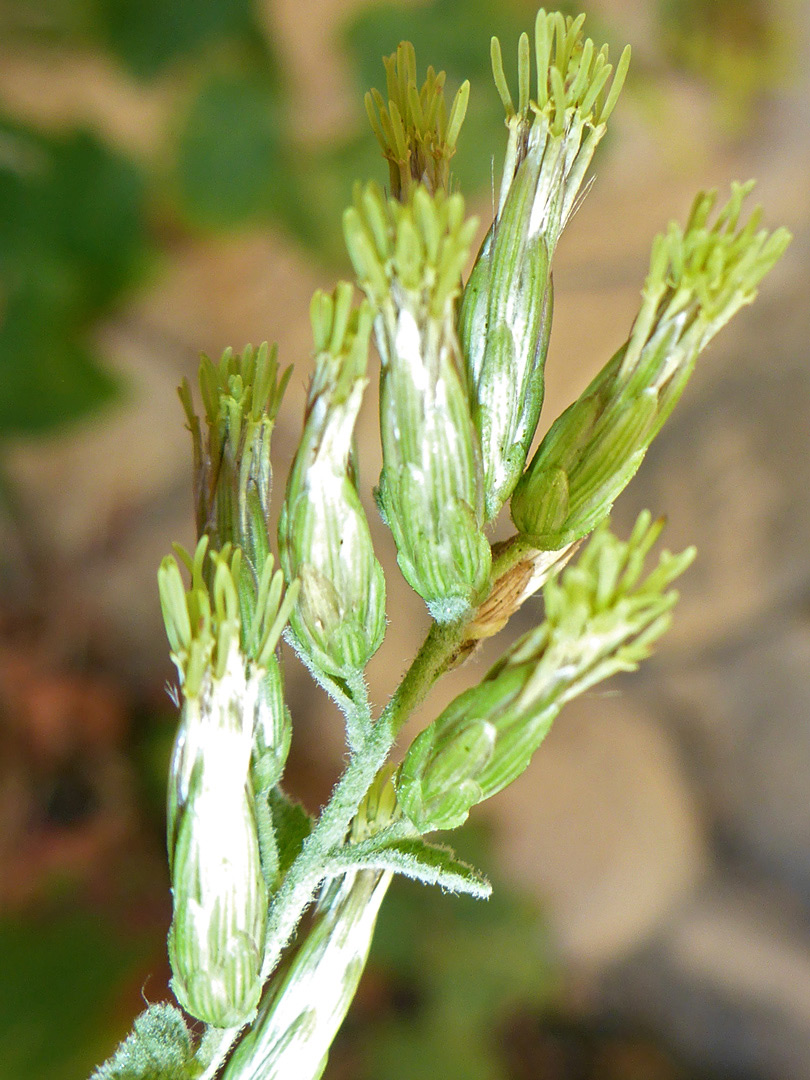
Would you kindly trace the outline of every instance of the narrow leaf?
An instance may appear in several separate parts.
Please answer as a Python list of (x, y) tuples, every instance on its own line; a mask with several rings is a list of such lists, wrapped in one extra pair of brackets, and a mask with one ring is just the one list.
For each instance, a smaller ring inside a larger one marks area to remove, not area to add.
[(439, 885), (445, 892), (464, 893), (480, 899), (487, 899), (492, 892), (490, 882), (473, 868), (458, 859), (450, 848), (428, 843), (417, 837), (410, 837), (381, 844), (372, 840), (342, 849), (332, 861), (333, 872), (338, 867), (341, 871), (352, 868), (386, 869), (429, 885)]

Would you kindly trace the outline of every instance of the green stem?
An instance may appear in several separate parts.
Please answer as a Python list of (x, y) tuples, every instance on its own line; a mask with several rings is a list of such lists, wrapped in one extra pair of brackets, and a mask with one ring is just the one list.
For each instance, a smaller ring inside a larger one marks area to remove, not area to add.
[[(414, 660), (380, 718), (391, 725), (393, 736), (397, 735), (412, 712), (421, 704), (436, 681), (446, 669), (454, 655), (466, 640), (469, 625), (475, 614), (450, 624), (433, 624)], [(536, 550), (527, 539), (517, 534), (493, 553), (490, 593), (495, 583), (506, 573)]]
[(363, 672), (359, 671), (346, 679), (342, 685), (319, 669), (311, 659), (292, 630), (288, 629), (284, 637), (314, 680), (337, 704), (344, 716), (346, 723), (347, 742), (352, 753), (359, 751), (372, 727), (371, 708)]
[(355, 750), (361, 746), (370, 733), (373, 721), (367, 687), (363, 671), (357, 671), (347, 678), (346, 683), (349, 694), (350, 706), (345, 712), (347, 731), (347, 740), (351, 750)]
[(274, 969), (282, 952), (319, 885), (328, 874), (330, 850), (340, 846), (364, 796), (387, 757), (393, 743), (391, 728), (382, 718), (352, 758), (313, 830), (293, 863), (273, 901), (267, 925), (266, 948), (262, 976), (265, 981)]
[(391, 725), (392, 735), (396, 736), (409, 716), (422, 702), (437, 679), (442, 673), (455, 652), (464, 640), (469, 620), (465, 618), (455, 623), (441, 625), (434, 622), (414, 660), (382, 714), (380, 721)]

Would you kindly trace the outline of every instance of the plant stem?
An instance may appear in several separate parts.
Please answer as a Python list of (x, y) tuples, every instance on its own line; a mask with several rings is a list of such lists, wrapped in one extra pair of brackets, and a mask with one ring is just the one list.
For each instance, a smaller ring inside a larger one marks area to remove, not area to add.
[[(446, 669), (468, 638), (469, 627), (475, 620), (475, 610), (462, 619), (450, 624), (439, 624), (434, 622), (413, 662), (389, 702), (380, 719), (390, 723), (394, 737), (398, 734), (408, 717), (424, 700), (437, 679)], [(493, 591), (501, 578), (519, 563), (531, 557), (537, 551), (527, 539), (517, 534), (494, 549), (489, 594)]]
[(381, 719), (375, 726), (360, 749), (354, 754), (315, 826), (292, 865), (273, 901), (267, 926), (266, 950), (262, 972), (263, 979), (267, 979), (276, 966), (278, 959), (320, 883), (329, 873), (329, 853), (342, 844), (347, 830), (363, 798), (387, 756), (393, 741), (390, 725)]
[(362, 671), (358, 671), (346, 680), (349, 693), (350, 706), (344, 712), (347, 729), (347, 740), (352, 752), (361, 746), (371, 730), (373, 721), (366, 682)]
[(451, 624), (433, 624), (415, 658), (383, 712), (380, 721), (389, 724), (395, 737), (409, 716), (421, 703), (464, 639), (468, 620), (464, 619)]

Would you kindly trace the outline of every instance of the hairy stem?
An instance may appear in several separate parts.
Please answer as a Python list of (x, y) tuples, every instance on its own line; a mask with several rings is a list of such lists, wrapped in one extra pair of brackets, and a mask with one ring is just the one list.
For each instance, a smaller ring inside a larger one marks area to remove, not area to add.
[(389, 724), (394, 735), (398, 733), (410, 715), (422, 702), (464, 639), (468, 620), (464, 619), (453, 624), (433, 624), (415, 658), (381, 716), (381, 722)]

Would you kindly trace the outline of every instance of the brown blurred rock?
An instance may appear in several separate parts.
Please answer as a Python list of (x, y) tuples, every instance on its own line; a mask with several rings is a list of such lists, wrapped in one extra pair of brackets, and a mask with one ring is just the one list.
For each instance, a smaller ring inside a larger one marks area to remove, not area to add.
[(144, 158), (154, 158), (160, 151), (173, 114), (177, 109), (179, 87), (167, 79), (148, 85), (130, 78), (111, 60), (92, 50), (86, 50), (32, 46), (29, 41), (23, 49), (17, 38), (0, 52), (0, 98), (11, 113), (35, 125), (54, 130), (78, 125), (96, 131), (124, 150)]
[(772, 1080), (807, 1080), (810, 1075), (810, 954), (805, 921), (794, 901), (763, 883), (716, 882), (682, 911), (655, 943), (613, 974), (604, 986), (606, 1006), (653, 1026), (699, 1067), (717, 1069), (717, 1076), (740, 1075)]
[(700, 661), (666, 680), (689, 750), (691, 771), (718, 838), (740, 859), (749, 860), (798, 890), (810, 905), (810, 813), (808, 809), (808, 780), (810, 763), (810, 629), (806, 618), (781, 612), (744, 628), (739, 640), (704, 654)]
[(708, 854), (703, 833), (676, 749), (657, 718), (629, 696), (593, 695), (570, 705), (559, 718), (525, 776), (491, 803), (498, 833), (498, 850), (506, 873), (545, 902), (565, 960), (586, 970), (598, 970), (621, 958), (654, 932), (698, 886)]

